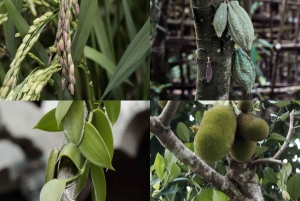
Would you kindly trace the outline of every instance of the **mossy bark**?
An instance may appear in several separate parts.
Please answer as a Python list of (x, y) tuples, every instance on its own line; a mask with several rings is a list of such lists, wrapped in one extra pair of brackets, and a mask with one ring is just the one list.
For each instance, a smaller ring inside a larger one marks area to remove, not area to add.
[[(197, 75), (196, 93), (195, 100), (213, 100), (228, 99), (230, 86), (231, 70), (231, 59), (234, 46), (233, 41), (232, 43), (228, 34), (228, 30), (226, 28), (221, 38), (217, 37), (216, 33), (212, 24), (216, 10), (220, 4), (224, 0), (190, 0), (191, 6), (193, 13), (197, 47), (196, 54), (198, 66)], [(206, 79), (206, 74), (208, 57), (210, 58), (211, 63), (212, 75), (212, 80), (208, 83)]]

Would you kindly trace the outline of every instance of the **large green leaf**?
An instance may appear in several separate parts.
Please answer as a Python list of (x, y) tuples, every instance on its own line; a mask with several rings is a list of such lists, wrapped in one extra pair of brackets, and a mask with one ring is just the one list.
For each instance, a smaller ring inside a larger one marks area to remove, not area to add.
[(149, 35), (150, 18), (149, 18), (144, 25), (137, 35), (135, 37), (126, 50), (118, 64), (117, 68), (115, 72), (110, 80), (108, 85), (105, 90), (104, 94), (103, 94), (101, 99), (103, 99), (109, 92), (117, 87), (127, 79), (140, 65), (145, 57), (149, 52), (150, 48)]
[(162, 180), (163, 178), (164, 173), (165, 169), (165, 162), (163, 157), (158, 153), (157, 153), (154, 163), (154, 167), (159, 178)]
[(176, 129), (178, 137), (184, 142), (189, 142), (189, 130), (185, 124), (181, 122), (179, 122)]
[(105, 167), (110, 169), (114, 169), (113, 168), (111, 164), (111, 158), (108, 150), (102, 138), (94, 126), (87, 122), (85, 124), (84, 135), (79, 147), (78, 147), (84, 157), (86, 158), (92, 163), (100, 167)]
[(84, 49), (85, 56), (90, 59), (92, 60), (104, 68), (108, 73), (113, 74), (115, 69), (116, 69), (116, 65), (107, 58), (108, 57), (98, 51), (88, 46), (87, 45)]
[[(25, 20), (21, 15), (13, 4), (10, 0), (4, 0), (4, 2), (8, 12), (9, 12), (10, 16), (13, 21), (15, 25), (22, 37), (24, 37), (27, 33), (29, 29), (29, 26)], [(48, 56), (44, 48), (38, 40), (33, 47), (33, 49), (32, 50), (35, 55), (38, 55), (43, 62), (46, 63), (48, 62)]]
[(104, 101), (104, 106), (105, 104), (106, 111), (110, 120), (112, 124), (113, 126), (114, 124), (117, 120), (119, 116), (121, 107), (121, 101)]
[(77, 145), (79, 144), (82, 138), (84, 130), (85, 124), (84, 126), (85, 120), (85, 111), (84, 101), (73, 101), (69, 109), (62, 120), (62, 124), (63, 130), (67, 139), (70, 140), (68, 141)]
[(293, 200), (298, 200), (300, 196), (300, 175), (298, 174), (297, 174), (293, 176), (288, 180), (287, 185), (287, 190), (290, 196)]
[(82, 0), (80, 6), (80, 11), (77, 28), (75, 34), (74, 39), (72, 42), (72, 46), (71, 50), (74, 63), (75, 63), (76, 65), (80, 58), (85, 46), (91, 31), (91, 29), (93, 25), (93, 20), (90, 20), (94, 18), (96, 9), (98, 5), (97, 6), (98, 1), (96, 0)]
[(133, 21), (130, 10), (128, 5), (127, 0), (122, 0), (125, 16), (126, 23), (127, 29), (129, 36), (131, 42), (134, 38), (137, 32), (135, 27)]
[(60, 123), (58, 128), (57, 124), (58, 124), (55, 117), (56, 109), (57, 108), (54, 108), (44, 115), (39, 121), (33, 128), (34, 129), (39, 129), (44, 131), (53, 132), (57, 132), (62, 131), (62, 126)]
[(112, 131), (108, 120), (106, 116), (101, 109), (97, 109), (93, 111), (93, 115), (92, 124), (96, 129), (102, 138), (109, 152), (111, 158), (113, 157), (114, 149), (114, 144)]
[(228, 196), (222, 192), (217, 190), (214, 190), (213, 196), (213, 200), (224, 201), (228, 201)]
[(62, 157), (66, 157), (70, 159), (74, 163), (78, 170), (80, 169), (82, 165), (82, 161), (80, 152), (78, 148), (72, 143), (66, 143), (62, 148), (57, 159), (58, 160), (62, 158)]
[(91, 164), (90, 167), (91, 175), (94, 189), (95, 193), (95, 200), (98, 201), (105, 201), (106, 197), (106, 182), (104, 172), (102, 167), (99, 167), (95, 165)]
[(54, 179), (45, 184), (42, 189), (40, 195), (40, 201), (60, 201), (61, 198), (65, 188), (66, 184), (66, 180), (60, 179), (61, 180), (55, 179)]
[(275, 173), (273, 169), (268, 167), (267, 166), (264, 170), (264, 177), (270, 182), (275, 183), (277, 182), (277, 178)]
[(205, 189), (197, 196), (198, 200), (205, 201), (213, 201), (213, 197), (214, 191), (213, 189)]
[(51, 153), (50, 153), (46, 167), (45, 178), (44, 184), (45, 182), (45, 184), (54, 178), (55, 174), (55, 169), (58, 153), (59, 155), (59, 149), (57, 148), (53, 148), (55, 149), (52, 149)]

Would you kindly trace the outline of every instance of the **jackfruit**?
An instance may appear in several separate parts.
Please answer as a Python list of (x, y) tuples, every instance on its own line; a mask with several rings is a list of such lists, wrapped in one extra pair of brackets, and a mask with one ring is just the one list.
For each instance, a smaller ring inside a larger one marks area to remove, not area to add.
[(243, 112), (244, 113), (245, 113), (249, 112), (252, 108), (254, 104), (254, 102), (249, 100), (250, 101), (238, 101), (238, 103), (237, 108)]
[(204, 113), (203, 118), (201, 122), (200, 127), (194, 139), (194, 148), (195, 152), (200, 158), (206, 162), (214, 162), (219, 160), (223, 158), (229, 151), (233, 143), (236, 130), (237, 121), (232, 109), (230, 107), (222, 105), (217, 105), (212, 108)]
[(252, 141), (260, 141), (266, 139), (269, 133), (269, 127), (267, 123), (263, 119), (259, 118), (256, 117), (250, 114), (242, 113), (240, 113), (237, 117), (237, 129), (240, 134), (246, 139)]
[(235, 139), (230, 151), (231, 152), (229, 152), (232, 158), (237, 161), (243, 163), (247, 162), (253, 155), (256, 149), (256, 146), (257, 142), (247, 140), (244, 138), (238, 133), (236, 133)]

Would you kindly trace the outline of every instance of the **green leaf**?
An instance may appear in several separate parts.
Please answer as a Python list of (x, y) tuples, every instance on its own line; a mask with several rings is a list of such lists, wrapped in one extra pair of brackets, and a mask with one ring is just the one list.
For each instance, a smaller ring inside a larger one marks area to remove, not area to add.
[[(10, 0), (3, 0), (12, 20), (13, 20), (14, 24), (21, 35), (23, 37), (26, 35), (29, 29), (29, 26), (25, 20), (18, 11), (15, 7)], [(39, 56), (40, 59), (45, 63), (49, 62), (48, 61), (48, 56), (44, 48), (38, 40), (34, 45), (32, 49), (34, 54)]]
[(85, 116), (85, 114), (84, 109), (85, 111), (84, 101), (73, 101), (69, 109), (65, 115), (62, 120), (62, 124), (63, 130), (68, 141), (73, 143), (77, 145), (79, 144), (82, 138), (84, 130)]
[(287, 141), (287, 139), (281, 135), (276, 133), (271, 133), (269, 138), (267, 139), (270, 140), (271, 139), (279, 141)]
[(205, 189), (198, 195), (197, 199), (198, 197), (198, 200), (205, 201), (213, 201), (213, 197), (214, 191), (211, 189)]
[(55, 179), (54, 179), (45, 184), (42, 189), (40, 195), (40, 201), (60, 201), (61, 198), (65, 188), (66, 184), (66, 180), (60, 179), (61, 180)]
[(84, 135), (79, 147), (78, 147), (84, 157), (86, 158), (92, 163), (100, 167), (103, 167), (108, 168), (114, 170), (111, 164), (111, 158), (108, 150), (102, 138), (94, 126), (87, 122), (85, 124)]
[(173, 163), (175, 163), (179, 160), (173, 155), (175, 154), (171, 153), (168, 149), (165, 149), (164, 157), (165, 165), (166, 169), (169, 170), (169, 169)]
[(91, 31), (91, 29), (93, 25), (93, 20), (90, 20), (94, 18), (96, 9), (98, 5), (98, 1), (96, 0), (83, 0), (85, 1), (81, 1), (80, 7), (80, 11), (77, 28), (74, 36), (74, 40), (72, 41), (72, 45), (71, 50), (74, 63), (76, 65), (80, 58), (85, 46)]
[(54, 108), (44, 115), (39, 121), (33, 128), (34, 129), (39, 129), (44, 131), (53, 132), (57, 132), (62, 131), (62, 126), (60, 123), (58, 128), (57, 125), (58, 124), (55, 117), (56, 109), (57, 108)]
[(165, 167), (165, 162), (162, 156), (158, 153), (157, 153), (154, 163), (154, 167), (159, 178), (162, 180), (163, 178)]
[(277, 182), (277, 178), (275, 173), (273, 169), (268, 167), (267, 166), (264, 170), (264, 177), (270, 182), (275, 183)]
[(76, 190), (76, 196), (77, 194), (76, 198), (85, 186), (88, 178), (89, 172), (89, 169), (90, 163), (86, 164), (86, 166), (84, 172), (78, 179)]
[(197, 111), (195, 117), (195, 121), (196, 125), (198, 125), (199, 126), (201, 121), (203, 117), (203, 113), (199, 111)]
[(90, 166), (92, 180), (95, 193), (95, 200), (100, 201), (105, 201), (106, 197), (106, 182), (104, 173), (103, 168), (96, 166), (92, 164)]
[(111, 127), (107, 118), (103, 111), (99, 109), (97, 109), (93, 111), (93, 115), (92, 124), (96, 129), (102, 138), (109, 152), (111, 158), (113, 158), (114, 148), (114, 143), (113, 136), (112, 132)]
[(119, 62), (116, 70), (112, 76), (112, 77), (101, 98), (102, 100), (109, 92), (117, 87), (123, 82), (138, 68), (145, 57), (149, 52), (150, 48), (149, 37), (150, 32), (149, 31), (150, 22), (150, 18), (149, 18), (137, 35), (135, 37), (126, 50)]
[(111, 123), (112, 123), (113, 126), (114, 124), (117, 120), (119, 116), (121, 107), (121, 101), (104, 101), (104, 103), (106, 110), (107, 113)]
[(281, 108), (290, 104), (292, 102), (288, 101), (269, 101), (270, 103), (275, 105)]
[(55, 119), (56, 117), (57, 125), (59, 125), (60, 124), (62, 120), (65, 116), (73, 102), (74, 101), (59, 101), (55, 112)]
[(53, 148), (55, 149), (52, 149), (51, 153), (50, 153), (46, 167), (45, 175), (45, 179), (44, 184), (45, 184), (54, 178), (55, 173), (55, 169), (58, 153), (59, 155), (59, 149), (57, 148)]
[(278, 119), (278, 121), (284, 121), (288, 118), (290, 113), (289, 112), (288, 110), (287, 112), (281, 115)]
[(268, 150), (268, 147), (264, 146), (258, 147), (257, 145), (255, 152), (256, 156), (257, 155), (261, 154)]
[(170, 175), (171, 179), (175, 179), (176, 178), (181, 174), (181, 170), (179, 166), (178, 166), (174, 163), (172, 163), (170, 169)]
[(63, 157), (67, 157), (72, 160), (73, 164), (74, 163), (78, 170), (81, 168), (82, 164), (81, 155), (79, 149), (72, 143), (68, 143), (63, 146), (57, 159), (58, 160), (62, 158)]
[(300, 175), (298, 174), (297, 174), (293, 176), (288, 180), (287, 185), (287, 190), (290, 196), (293, 200), (298, 200), (300, 196)]
[(228, 196), (222, 192), (217, 190), (214, 190), (213, 196), (213, 200), (224, 201), (228, 201)]
[(109, 74), (113, 74), (116, 68), (116, 65), (103, 54), (92, 48), (88, 46), (85, 46), (84, 51), (84, 53), (87, 58), (92, 60), (104, 68)]
[(190, 139), (189, 132), (189, 131), (187, 127), (184, 123), (180, 122), (179, 122), (176, 129), (178, 137), (184, 142), (189, 142), (189, 137)]

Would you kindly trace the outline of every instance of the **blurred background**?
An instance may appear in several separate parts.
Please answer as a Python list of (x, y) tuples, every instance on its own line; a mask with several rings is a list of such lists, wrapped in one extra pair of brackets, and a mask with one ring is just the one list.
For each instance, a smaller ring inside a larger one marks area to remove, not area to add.
[[(42, 116), (57, 105), (58, 101), (45, 101), (41, 102), (0, 102), (0, 201), (39, 201), (39, 197), (40, 191), (44, 183), (45, 169), (49, 154), (54, 147), (60, 148), (63, 143), (64, 136), (62, 132), (50, 133), (38, 130), (32, 130)], [(149, 125), (150, 103), (147, 101), (122, 101), (120, 116), (112, 129), (114, 137), (115, 152), (112, 162), (115, 171), (105, 171), (107, 190), (107, 201), (128, 200), (147, 200), (149, 195), (149, 188), (148, 184), (149, 172), (149, 152), (150, 150), (148, 137), (149, 131)], [(84, 189), (78, 197), (78, 201), (91, 201), (92, 185), (90, 177)]]
[[(299, 40), (300, 36), (299, 34), (300, 0), (239, 0), (240, 5), (251, 15), (256, 37), (254, 41), (250, 52), (252, 60), (256, 67), (256, 78), (255, 85), (252, 91), (252, 97), (259, 100), (263, 100), (276, 99), (280, 100), (287, 99), (299, 99), (300, 95), (299, 78), (299, 55), (300, 45)], [(162, 100), (179, 99), (194, 100), (196, 81), (197, 63), (195, 58), (196, 42), (194, 27), (194, 22), (189, 0), (151, 0), (151, 42), (152, 46), (151, 65), (151, 99)], [(233, 82), (231, 82), (231, 87), (229, 99), (233, 100), (242, 99), (243, 95), (242, 89)]]

